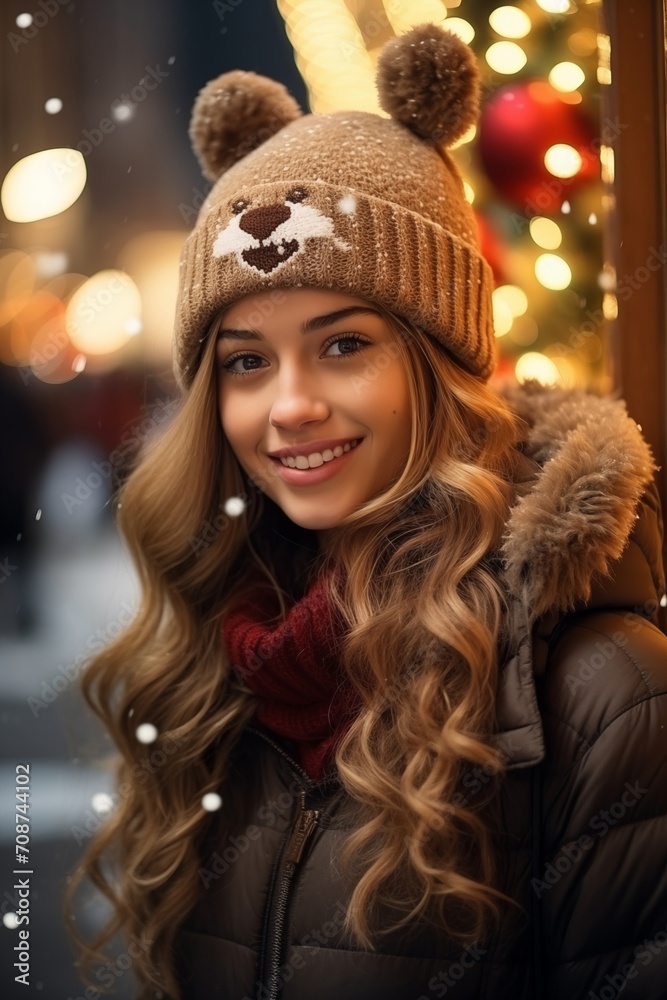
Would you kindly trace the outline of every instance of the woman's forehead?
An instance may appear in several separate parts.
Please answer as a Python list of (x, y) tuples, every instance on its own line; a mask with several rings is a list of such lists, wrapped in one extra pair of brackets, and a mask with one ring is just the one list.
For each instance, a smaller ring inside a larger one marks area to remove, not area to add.
[(354, 306), (378, 308), (374, 304), (365, 299), (329, 289), (311, 288), (283, 288), (244, 296), (226, 308), (221, 315), (221, 321), (225, 323), (252, 315), (255, 321), (258, 317), (267, 319), (278, 313), (290, 313), (310, 316)]

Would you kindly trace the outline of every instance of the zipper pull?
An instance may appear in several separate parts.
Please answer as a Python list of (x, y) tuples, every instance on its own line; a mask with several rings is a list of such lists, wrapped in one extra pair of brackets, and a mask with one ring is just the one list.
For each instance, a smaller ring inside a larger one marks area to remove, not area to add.
[(289, 841), (285, 856), (285, 860), (296, 865), (300, 861), (307, 843), (316, 828), (321, 814), (319, 810), (311, 809), (305, 809), (305, 791), (301, 790), (301, 810)]

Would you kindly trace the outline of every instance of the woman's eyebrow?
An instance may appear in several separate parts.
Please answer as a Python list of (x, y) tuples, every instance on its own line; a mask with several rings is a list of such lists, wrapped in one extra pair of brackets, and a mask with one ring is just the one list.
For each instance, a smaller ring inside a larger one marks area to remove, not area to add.
[[(302, 324), (301, 331), (302, 335), (321, 329), (354, 314), (372, 314), (380, 317), (380, 312), (371, 307), (359, 306), (351, 306), (327, 314), (309, 319)], [(218, 332), (218, 341), (225, 339), (246, 340), (265, 340), (264, 336), (255, 329), (244, 329), (224, 328)]]

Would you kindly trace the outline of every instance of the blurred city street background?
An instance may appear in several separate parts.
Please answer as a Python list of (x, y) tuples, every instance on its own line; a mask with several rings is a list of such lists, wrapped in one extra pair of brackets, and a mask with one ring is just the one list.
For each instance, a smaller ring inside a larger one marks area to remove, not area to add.
[[(642, 20), (649, 5), (612, 0), (357, 0), (30, 0), (4, 0), (0, 8), (0, 471), (0, 896), (0, 1000), (35, 994), (47, 1000), (73, 1000), (85, 996), (62, 917), (62, 895), (68, 877), (108, 810), (114, 780), (103, 764), (114, 748), (79, 693), (80, 676), (93, 654), (127, 625), (140, 599), (135, 571), (112, 522), (112, 497), (138, 447), (168, 419), (177, 393), (171, 367), (171, 343), (180, 251), (209, 189), (187, 137), (190, 113), (197, 94), (210, 80), (231, 69), (251, 70), (282, 82), (305, 111), (380, 110), (374, 81), (375, 63), (384, 43), (423, 21), (440, 22), (472, 45), (481, 67), (481, 120), (450, 149), (477, 221), (480, 246), (494, 273), (493, 312), (500, 359), (496, 376), (608, 391), (613, 387), (605, 357), (615, 349), (616, 376), (664, 467), (664, 390), (655, 360), (664, 350), (665, 239), (658, 216), (631, 199), (665, 204), (664, 148), (658, 148), (651, 57), (664, 69), (664, 33)], [(16, 984), (16, 958), (15, 793), (17, 764), (30, 765), (30, 986)], [(97, 896), (76, 918), (87, 938), (106, 921), (106, 905)], [(115, 996), (129, 1000), (136, 994), (131, 968), (116, 977)], [(613, 51), (622, 50), (633, 69), (612, 82)], [(616, 197), (633, 232), (610, 222)], [(632, 336), (609, 337), (610, 325), (624, 318)], [(47, 183), (64, 171), (66, 184)], [(615, 191), (615, 171), (625, 179)]]

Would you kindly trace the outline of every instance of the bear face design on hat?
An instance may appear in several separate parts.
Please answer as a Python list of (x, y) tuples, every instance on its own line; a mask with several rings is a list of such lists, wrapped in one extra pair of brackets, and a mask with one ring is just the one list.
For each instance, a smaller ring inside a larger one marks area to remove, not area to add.
[(456, 141), (479, 116), (479, 72), (472, 50), (455, 35), (434, 24), (423, 24), (385, 44), (378, 60), (376, 80), (381, 105), (388, 117), (361, 111), (304, 114), (282, 84), (251, 72), (233, 70), (209, 82), (197, 96), (190, 121), (190, 139), (205, 176), (213, 182), (181, 254), (174, 340), (174, 369), (180, 388), (187, 390), (199, 365), (203, 343), (218, 314), (242, 296), (279, 287), (320, 287), (363, 298), (408, 318), (442, 342), (464, 368), (487, 380), (496, 364), (491, 302), (494, 275), (479, 251), (476, 220), (464, 194), (462, 178), (446, 147)]
[(333, 219), (321, 212), (316, 207), (302, 203), (309, 193), (304, 187), (295, 187), (289, 191), (283, 202), (255, 208), (240, 198), (233, 207), (234, 215), (215, 240), (212, 251), (214, 258), (234, 252), (239, 265), (267, 274), (276, 271), (293, 256), (304, 251), (308, 239), (331, 238), (339, 249), (350, 250), (352, 246), (335, 235)]

